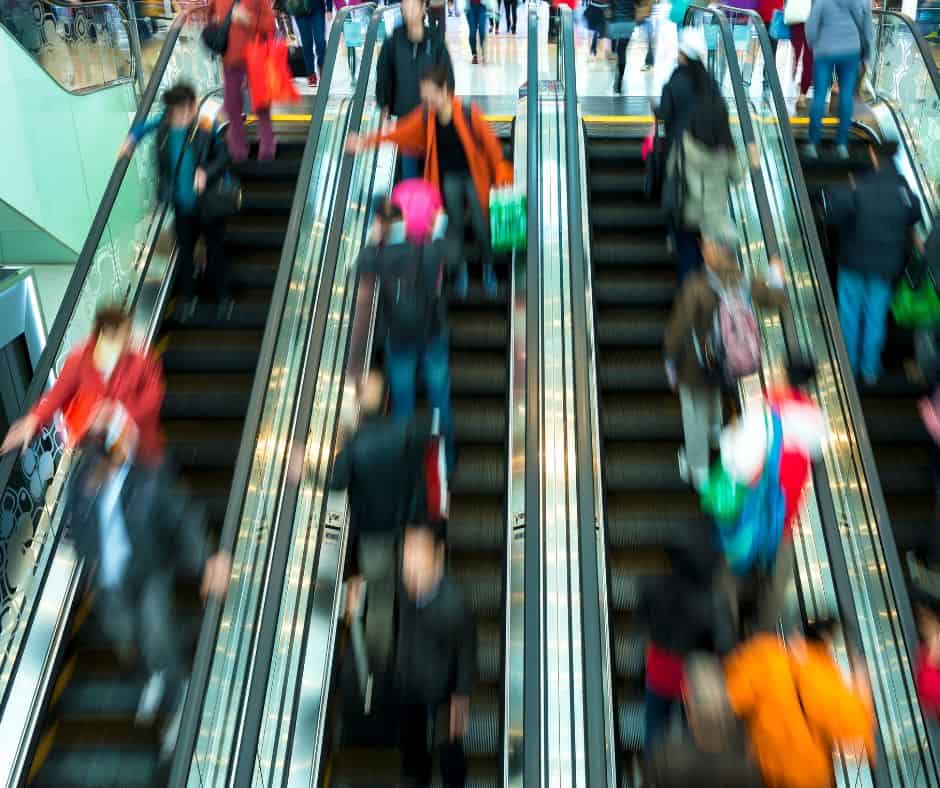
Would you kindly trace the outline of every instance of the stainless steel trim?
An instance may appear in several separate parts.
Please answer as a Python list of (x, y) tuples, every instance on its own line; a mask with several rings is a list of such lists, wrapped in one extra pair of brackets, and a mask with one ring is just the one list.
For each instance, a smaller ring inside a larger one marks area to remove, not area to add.
[[(525, 256), (514, 254), (510, 279), (510, 307), (509, 324), (511, 356), (509, 362), (509, 405), (508, 409), (506, 542), (508, 553), (506, 564), (505, 601), (504, 668), (503, 784), (507, 788), (521, 788), (524, 784), (524, 672), (525, 640), (524, 622), (525, 584), (525, 477), (526, 467), (525, 444), (526, 412), (526, 310), (527, 288)], [(527, 115), (523, 103), (516, 113), (514, 149), (515, 183), (527, 183), (526, 166)], [(523, 101), (538, 100), (534, 96)]]

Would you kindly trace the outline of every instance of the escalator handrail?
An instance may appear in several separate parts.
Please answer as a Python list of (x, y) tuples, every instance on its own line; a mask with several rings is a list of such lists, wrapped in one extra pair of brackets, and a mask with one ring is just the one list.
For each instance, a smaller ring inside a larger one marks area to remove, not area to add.
[(592, 422), (590, 411), (591, 369), (586, 294), (588, 290), (583, 211), (582, 179), (580, 170), (581, 132), (578, 104), (572, 11), (563, 5), (561, 9), (558, 51), (565, 74), (558, 74), (564, 85), (564, 120), (565, 126), (569, 270), (571, 274), (574, 383), (575, 447), (575, 462), (578, 497), (578, 528), (581, 619), (582, 669), (584, 702), (585, 748), (584, 762), (588, 785), (601, 786), (606, 784), (609, 758), (615, 754), (607, 752), (607, 732), (604, 697), (606, 691), (602, 639), (595, 497)]
[[(898, 18), (907, 27), (913, 38), (924, 62), (925, 67), (929, 75), (936, 94), (940, 99), (940, 71), (931, 52), (931, 47), (927, 42), (922, 32), (911, 18), (905, 14), (894, 10), (878, 9), (873, 9), (873, 15), (886, 18)], [(880, 51), (877, 59), (880, 59)]]
[[(270, 563), (269, 582), (256, 635), (259, 646), (253, 663), (236, 763), (233, 773), (234, 785), (250, 785), (254, 771), (271, 665), (277, 640), (279, 615), (292, 539), (282, 538), (275, 542)], [(296, 421), (295, 434), (305, 436), (309, 432), (318, 377), (316, 373), (325, 342), (330, 300), (326, 295), (334, 283), (355, 162), (355, 156), (344, 155), (340, 168), (320, 277), (319, 292), (315, 304), (305, 355), (306, 370), (295, 407)], [(361, 128), (372, 65), (378, 46), (378, 31), (387, 13), (400, 13), (398, 6), (374, 8), (365, 37), (358, 77), (349, 113), (348, 133), (358, 133)], [(304, 480), (300, 478), (286, 480), (281, 506), (272, 527), (274, 532), (280, 532), (283, 523), (292, 529)], [(322, 524), (327, 514), (325, 497), (317, 520)], [(369, 3), (347, 8), (354, 11), (373, 4)], [(334, 23), (333, 29), (340, 35), (343, 27)], [(318, 553), (322, 547), (322, 538), (317, 545)]]
[[(718, 9), (748, 18), (756, 33), (763, 58), (765, 83), (770, 89), (774, 111), (786, 154), (785, 162), (792, 187), (791, 192), (797, 203), (801, 231), (822, 292), (822, 302), (830, 326), (839, 324), (829, 284), (828, 274), (805, 180), (778, 73), (775, 66), (776, 60), (767, 30), (759, 14), (753, 11), (720, 5)], [(850, 582), (847, 563), (838, 529), (838, 524), (826, 469), (823, 463), (812, 463), (813, 485), (819, 505), (823, 534), (842, 624), (852, 648), (863, 651), (858, 625), (858, 617)], [(902, 591), (897, 595), (908, 612), (907, 616), (901, 614), (902, 629), (909, 660), (912, 656), (910, 636), (914, 628), (892, 529), (878, 529), (889, 533), (892, 550), (883, 544), (889, 576), (893, 587)], [(876, 730), (877, 757), (873, 766), (877, 785), (890, 785), (883, 736), (879, 726)], [(794, 359), (800, 351), (792, 313), (788, 312), (784, 318), (784, 337), (788, 358)], [(868, 468), (874, 469), (874, 462), (867, 436), (856, 433), (863, 464), (863, 470), (871, 481)], [(853, 380), (847, 387), (849, 394), (848, 407), (853, 424), (865, 423), (859, 417), (861, 406)], [(885, 503), (881, 495), (872, 495), (872, 502), (878, 522), (889, 522)], [(833, 342), (840, 368), (847, 369), (848, 365), (843, 342)], [(933, 752), (938, 752), (932, 731), (929, 741)], [(881, 490), (879, 482), (868, 488)]]
[[(313, 171), (330, 93), (329, 89), (339, 51), (344, 21), (348, 15), (361, 10), (361, 6), (348, 6), (337, 13), (330, 34), (319, 90), (315, 99), (278, 268), (246, 414), (218, 549), (233, 553), (243, 510), (253, 458), (253, 450), (264, 409), (281, 319), (288, 297), (301, 226), (313, 177)], [(206, 606), (172, 767), (169, 785), (185, 785), (194, 752), (220, 624), (224, 608), (224, 599), (210, 598)]]
[(542, 676), (541, 631), (541, 590), (542, 586), (541, 525), (540, 428), (541, 420), (539, 339), (542, 330), (541, 275), (540, 221), (541, 217), (541, 182), (539, 165), (540, 133), (539, 47), (538, 42), (539, 21), (537, 4), (529, 3), (527, 57), (526, 181), (527, 194), (526, 309), (526, 345), (525, 506), (524, 620), (525, 666), (523, 679), (524, 691), (524, 785), (538, 788), (542, 785), (543, 759), (541, 743)]

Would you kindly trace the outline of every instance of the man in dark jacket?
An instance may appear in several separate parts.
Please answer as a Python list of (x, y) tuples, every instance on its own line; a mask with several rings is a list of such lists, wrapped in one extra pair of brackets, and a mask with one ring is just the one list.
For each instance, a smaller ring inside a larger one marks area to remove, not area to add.
[[(373, 227), (372, 242), (362, 250), (357, 263), (360, 276), (376, 276), (380, 287), (378, 341), (384, 342), (386, 373), (391, 396), (392, 416), (401, 421), (409, 421), (414, 413), (418, 371), (422, 375), (429, 409), (438, 413), (440, 434), (446, 438), (448, 466), (452, 469), (455, 461), (450, 404), (449, 346), (447, 319), (446, 287), (455, 269), (454, 256), (444, 240), (433, 240), (420, 246), (407, 241), (400, 209), (385, 203)], [(443, 226), (439, 226), (435, 234), (443, 234)]]
[[(151, 722), (159, 710), (177, 711), (185, 689), (186, 663), (173, 604), (176, 576), (202, 577), (202, 595), (224, 596), (232, 566), (227, 553), (209, 554), (204, 514), (177, 485), (165, 466), (158, 469), (128, 464), (118, 451), (105, 440), (96, 439), (85, 443), (70, 476), (66, 493), (65, 524), (85, 565), (94, 567), (100, 621), (119, 655), (126, 660), (138, 644), (150, 677), (141, 696), (137, 718), (142, 725)], [(171, 742), (165, 742), (164, 750), (172, 752)]]
[(663, 89), (659, 105), (655, 110), (656, 118), (663, 122), (666, 142), (664, 148), (663, 160), (667, 160), (673, 141), (681, 138), (687, 127), (698, 98), (714, 87), (714, 93), (720, 94), (720, 90), (705, 68), (706, 49), (705, 40), (699, 28), (685, 27), (679, 33), (679, 45), (678, 64)]
[(405, 531), (395, 667), (395, 684), (401, 700), (399, 724), (401, 737), (402, 776), (418, 786), (430, 786), (432, 759), (429, 741), (443, 741), (439, 756), (442, 783), (447, 788), (462, 788), (467, 776), (462, 740), (466, 731), (470, 696), (475, 681), (477, 637), (474, 622), (458, 585), (445, 572), (445, 548), (443, 524), (409, 526)]
[(227, 147), (212, 127), (199, 123), (197, 98), (192, 86), (179, 82), (163, 94), (164, 112), (160, 117), (133, 128), (121, 149), (121, 155), (129, 157), (143, 138), (156, 131), (156, 162), (158, 173), (158, 199), (173, 204), (177, 239), (177, 285), (180, 296), (180, 317), (184, 322), (192, 318), (197, 304), (194, 294), (194, 251), (200, 235), (205, 239), (207, 256), (206, 275), (206, 290), (218, 299), (223, 308), (228, 309), (227, 274), (224, 252), (224, 222), (220, 220), (205, 221), (200, 214), (200, 199), (207, 187), (222, 177), (230, 161)]
[[(424, 3), (420, 0), (403, 0), (402, 5), (403, 24), (395, 29), (391, 37), (381, 48), (376, 74), (376, 101), (385, 116), (394, 115), (400, 118), (406, 116), (421, 104), (420, 87), (421, 76), (433, 65), (443, 65), (452, 71), (451, 59), (442, 37), (436, 36), (424, 25)], [(404, 179), (421, 177), (423, 152), (402, 152), (401, 159), (402, 175)]]
[(893, 282), (903, 271), (907, 259), (912, 228), (921, 218), (920, 204), (892, 161), (898, 150), (894, 142), (870, 147), (873, 170), (844, 188), (832, 190), (828, 195), (830, 221), (840, 229), (838, 292), (840, 321), (853, 374), (860, 375), (865, 385), (875, 385), (881, 373), (881, 354), (884, 346), (887, 317), (893, 291)]

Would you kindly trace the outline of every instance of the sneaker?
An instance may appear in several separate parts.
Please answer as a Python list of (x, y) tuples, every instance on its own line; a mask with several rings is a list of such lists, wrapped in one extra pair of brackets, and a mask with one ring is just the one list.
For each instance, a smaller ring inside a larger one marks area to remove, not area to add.
[(835, 146), (835, 157), (839, 160), (846, 161), (850, 158), (850, 154), (847, 146), (841, 144)]
[(151, 675), (144, 687), (139, 702), (135, 718), (136, 725), (145, 726), (152, 724), (160, 708), (166, 689), (166, 684), (163, 672), (158, 672)]
[(654, 65), (649, 63), (645, 63), (641, 68), (642, 73), (643, 72), (648, 72), (654, 68)]
[(816, 144), (808, 143), (802, 146), (801, 151), (802, 156), (807, 159), (816, 160), (819, 158), (818, 150)]
[(307, 83), (309, 87), (314, 88), (318, 87), (318, 76), (316, 72), (310, 74), (307, 79)]
[(871, 389), (876, 387), (880, 379), (880, 375), (870, 375), (862, 374), (861, 379), (862, 379), (862, 383), (865, 388)]
[(160, 760), (164, 763), (170, 760), (175, 752), (183, 712), (188, 689), (188, 682), (185, 682), (179, 694), (178, 701), (170, 719), (163, 732), (161, 741)]
[(472, 65), (477, 65), (479, 62), (478, 56), (473, 54), (471, 62)]
[(616, 94), (621, 95), (623, 94), (623, 84), (622, 79), (619, 79), (614, 82), (613, 90)]

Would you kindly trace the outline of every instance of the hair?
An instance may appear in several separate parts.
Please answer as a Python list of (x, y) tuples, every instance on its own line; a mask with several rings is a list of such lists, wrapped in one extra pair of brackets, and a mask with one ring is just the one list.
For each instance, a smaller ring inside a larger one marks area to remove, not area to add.
[(442, 90), (447, 89), (452, 95), (455, 91), (455, 81), (452, 68), (445, 64), (433, 64), (424, 71), (421, 76), (420, 81), (433, 83), (437, 88)]
[(693, 85), (694, 90), (696, 95), (704, 95), (706, 91), (714, 89), (717, 93), (718, 88), (705, 66), (700, 60), (690, 58), (685, 55), (685, 62), (682, 66), (688, 73)]
[(808, 643), (824, 644), (831, 640), (841, 628), (841, 624), (835, 616), (824, 614), (811, 622), (807, 622), (803, 628), (803, 635)]
[(787, 366), (787, 378), (790, 385), (796, 387), (802, 387), (815, 380), (816, 372), (816, 367), (813, 359), (799, 357), (792, 360)]
[(711, 150), (725, 149), (734, 150), (734, 143), (731, 133), (727, 104), (714, 85), (708, 85), (702, 93), (693, 110), (689, 120), (688, 130), (693, 138)]
[(131, 322), (131, 316), (124, 308), (116, 304), (109, 304), (100, 307), (97, 311), (94, 320), (92, 331), (92, 335), (97, 338), (103, 332), (111, 333), (117, 331)]
[(196, 93), (192, 86), (185, 82), (181, 82), (176, 84), (164, 93), (162, 99), (165, 107), (169, 110), (193, 104), (197, 101)]

